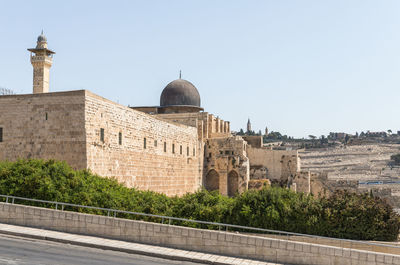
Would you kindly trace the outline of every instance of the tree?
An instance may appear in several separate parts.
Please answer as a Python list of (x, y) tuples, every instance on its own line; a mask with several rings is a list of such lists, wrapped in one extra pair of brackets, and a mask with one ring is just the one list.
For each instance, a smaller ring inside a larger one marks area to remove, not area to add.
[(309, 135), (308, 137), (313, 140), (317, 138), (317, 137), (313, 135)]
[(281, 133), (272, 131), (266, 136), (264, 137), (267, 139), (279, 140), (283, 138), (282, 137)]
[(350, 137), (347, 133), (345, 136), (345, 143), (347, 144), (350, 138)]
[(390, 129), (386, 131), (389, 133), (387, 134), (392, 134), (392, 130)]

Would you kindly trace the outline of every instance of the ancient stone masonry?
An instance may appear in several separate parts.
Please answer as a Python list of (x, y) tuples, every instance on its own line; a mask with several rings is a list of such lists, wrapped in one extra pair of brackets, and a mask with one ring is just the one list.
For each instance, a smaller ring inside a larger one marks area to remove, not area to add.
[(248, 149), (248, 156), (250, 160), (250, 168), (252, 173), (251, 178), (257, 179), (266, 178), (277, 181), (287, 181), (290, 176), (294, 176), (298, 172), (300, 171), (300, 163), (297, 151), (277, 150), (273, 150), (265, 148), (253, 148), (251, 145)]
[(241, 137), (250, 145), (254, 148), (262, 148), (263, 146), (263, 138), (259, 136), (248, 136), (245, 135)]
[(31, 53), (31, 61), (34, 68), (33, 94), (25, 95), (0, 95), (0, 160), (16, 160), (20, 158), (34, 158), (64, 160), (75, 169), (88, 169), (104, 177), (113, 177), (130, 187), (164, 193), (168, 195), (180, 195), (198, 190), (202, 185), (211, 190), (217, 189), (223, 194), (231, 196), (248, 189), (250, 178), (255, 182), (249, 186), (259, 187), (275, 179), (288, 181), (298, 169), (300, 165), (297, 152), (268, 150), (262, 146), (262, 139), (258, 137), (241, 137), (232, 135), (229, 122), (202, 110), (199, 90), (190, 82), (180, 78), (169, 83), (164, 89), (160, 97), (160, 106), (126, 107), (101, 97), (85, 90), (65, 92), (49, 92), (49, 76), (53, 52), (47, 48), (47, 39), (42, 33), (38, 38), (36, 48), (28, 49)]
[(230, 130), (230, 124), (228, 121), (224, 121), (218, 118), (213, 115), (206, 112), (199, 112), (195, 113), (182, 113), (166, 114), (162, 114), (154, 115), (155, 117), (171, 122), (171, 121), (189, 126), (197, 127), (198, 129), (199, 140), (204, 140), (210, 138), (215, 138), (228, 137), (232, 136)]
[[(0, 144), (0, 160), (15, 160), (19, 158), (38, 158), (63, 160), (76, 169), (90, 169), (103, 177), (114, 177), (130, 187), (161, 192), (170, 195), (181, 195), (187, 192), (194, 192), (203, 185), (210, 189), (219, 189), (222, 194), (232, 195), (247, 189), (250, 178), (264, 180), (285, 177), (298, 166), (296, 152), (276, 151), (248, 146), (247, 142), (239, 136), (232, 136), (229, 131), (229, 124), (208, 113), (186, 113), (149, 115), (118, 104), (86, 91), (72, 91), (40, 94), (0, 96), (0, 127), (2, 131), (2, 140)], [(284, 168), (291, 158), (290, 169)]]
[[(197, 128), (165, 122), (143, 113), (123, 106), (95, 95), (86, 90), (85, 128), (86, 132), (88, 159), (88, 167), (101, 176), (117, 177), (122, 182), (130, 186), (161, 192), (171, 195), (181, 195), (187, 192), (195, 192), (201, 185), (201, 171), (199, 155), (199, 145), (197, 137)], [(100, 140), (100, 131), (101, 127), (105, 132), (104, 142)], [(119, 134), (122, 134), (122, 143), (119, 145)]]
[[(197, 132), (196, 128), (165, 122), (148, 115), (112, 102), (87, 91), (64, 92), (40, 94), (0, 96), (0, 126), (3, 130), (3, 140), (0, 144), (0, 160), (15, 160), (19, 158), (37, 158), (62, 160), (67, 162), (76, 169), (90, 169), (97, 174), (108, 177), (114, 177), (128, 186), (143, 189), (148, 189), (172, 195), (179, 195), (197, 190), (201, 183), (201, 169), (198, 148)], [(188, 148), (191, 152), (182, 152)], [(164, 152), (164, 142), (167, 148)]]
[(219, 190), (221, 194), (232, 196), (236, 193), (245, 191), (248, 187), (249, 175), (249, 160), (246, 153), (247, 143), (240, 136), (235, 137), (217, 138), (208, 139), (205, 146), (204, 171), (205, 175), (204, 180), (204, 186), (210, 190)]
[(85, 91), (73, 91), (71, 92), (48, 93), (42, 94), (16, 95), (10, 95), (0, 96), (0, 126), (3, 132), (3, 140), (0, 144), (0, 160), (8, 160), (12, 161), (21, 158), (37, 158), (62, 160), (67, 162), (75, 168), (86, 168), (86, 149), (85, 145), (86, 137), (84, 125), (85, 121)]

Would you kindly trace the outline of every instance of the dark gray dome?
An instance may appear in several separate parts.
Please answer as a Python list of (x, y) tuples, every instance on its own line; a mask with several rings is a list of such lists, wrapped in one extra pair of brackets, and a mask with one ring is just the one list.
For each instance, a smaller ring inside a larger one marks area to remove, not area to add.
[(160, 100), (160, 106), (174, 106), (178, 105), (187, 106), (195, 106), (200, 107), (200, 96), (198, 91), (194, 85), (190, 82), (186, 80), (182, 79), (178, 79), (169, 83), (164, 89), (161, 95)]
[(37, 41), (40, 42), (47, 42), (47, 38), (46, 37), (43, 33), (42, 31), (41, 35), (38, 36)]

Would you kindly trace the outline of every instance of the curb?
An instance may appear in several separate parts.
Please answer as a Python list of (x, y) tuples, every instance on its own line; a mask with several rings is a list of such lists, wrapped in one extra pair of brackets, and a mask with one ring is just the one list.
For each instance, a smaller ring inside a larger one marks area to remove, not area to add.
[(43, 240), (61, 243), (65, 243), (73, 245), (88, 247), (106, 250), (116, 251), (123, 252), (131, 254), (136, 254), (140, 255), (160, 258), (179, 261), (186, 261), (196, 263), (206, 264), (221, 265), (230, 265), (231, 263), (220, 262), (216, 261), (204, 260), (196, 258), (191, 258), (182, 256), (178, 256), (165, 254), (155, 253), (147, 251), (136, 250), (124, 248), (108, 246), (97, 244), (81, 242), (77, 241), (46, 236), (41, 236), (22, 233), (3, 230), (0, 230), (0, 234), (4, 234), (23, 237)]

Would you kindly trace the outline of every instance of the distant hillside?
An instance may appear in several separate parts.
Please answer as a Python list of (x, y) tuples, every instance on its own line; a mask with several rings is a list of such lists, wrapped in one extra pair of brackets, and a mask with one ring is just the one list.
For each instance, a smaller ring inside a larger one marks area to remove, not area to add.
[(301, 160), (302, 169), (306, 170), (310, 170), (314, 172), (324, 172), (328, 173), (328, 179), (360, 180), (386, 178), (396, 178), (400, 176), (400, 168), (390, 166), (390, 158), (392, 155), (400, 153), (400, 144), (394, 144), (374, 143), (372, 144), (339, 146), (331, 148), (316, 149), (301, 151), (299, 153)]

